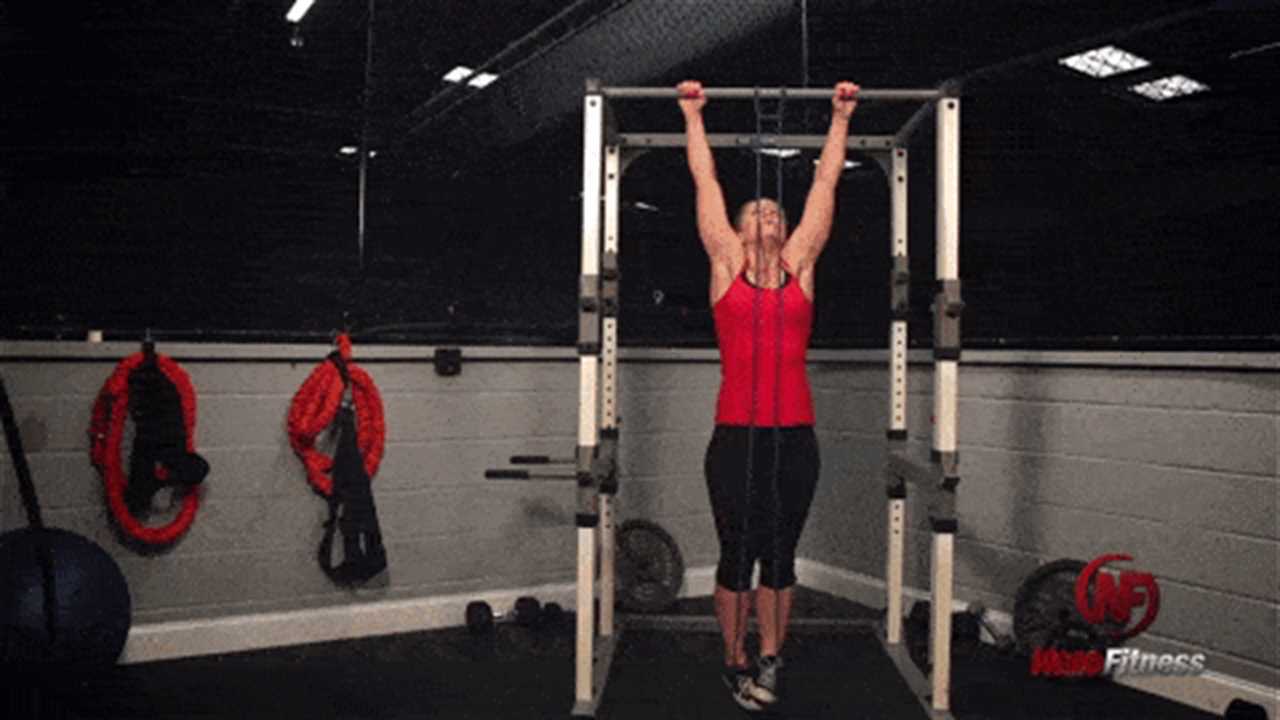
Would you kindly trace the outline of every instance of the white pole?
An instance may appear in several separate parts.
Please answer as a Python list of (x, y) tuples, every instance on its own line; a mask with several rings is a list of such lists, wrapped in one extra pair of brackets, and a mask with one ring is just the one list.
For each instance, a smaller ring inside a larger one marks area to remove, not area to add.
[[(589, 92), (584, 99), (584, 131), (581, 274), (583, 286), (594, 283), (598, 286), (600, 231), (600, 207), (603, 124), (603, 98), (597, 93)], [(593, 664), (595, 621), (594, 616), (595, 536), (598, 519), (592, 518), (580, 506), (578, 521), (578, 552), (576, 618), (575, 707), (589, 707), (593, 700)], [(578, 444), (580, 456), (590, 457), (597, 444), (598, 394), (598, 352), (580, 351), (580, 382)]]
[[(958, 98), (944, 97), (937, 102), (937, 166), (936, 277), (940, 283), (959, 280), (959, 216), (960, 102)], [(954, 587), (953, 580), (954, 529), (940, 531), (935, 528), (931, 553), (931, 587), (932, 605), (930, 658), (932, 662), (932, 709), (940, 711), (949, 710), (951, 635), (951, 619)], [(935, 359), (933, 450), (944, 457), (954, 457), (957, 447), (958, 360)], [(935, 306), (935, 313), (944, 312), (944, 308)], [(942, 322), (935, 322), (935, 328), (942, 327)]]
[(960, 102), (958, 98), (948, 97), (938, 101), (936, 113), (937, 129), (937, 198), (936, 231), (938, 243), (936, 273), (938, 280), (959, 278), (959, 218)]
[(905, 535), (905, 503), (904, 499), (894, 498), (888, 502), (886, 581), (887, 589), (887, 610), (886, 641), (890, 644), (899, 644), (901, 640), (903, 605), (903, 582)]
[[(888, 500), (886, 560), (886, 641), (890, 644), (901, 643), (903, 605), (903, 583), (905, 547), (905, 501), (899, 496)], [(908, 322), (895, 313), (891, 325), (889, 344), (890, 356), (889, 437), (905, 437), (907, 429), (908, 341)], [(893, 148), (890, 183), (892, 204), (891, 257), (896, 269), (907, 270), (908, 246), (908, 156), (906, 147)], [(909, 298), (905, 297), (908, 286), (903, 283), (893, 287), (894, 304), (909, 307)]]
[[(907, 368), (908, 326), (906, 318), (895, 318), (891, 323), (890, 346), (890, 385), (889, 430), (904, 431), (907, 427)], [(895, 148), (893, 152), (891, 187), (892, 215), (891, 259), (905, 271), (907, 267), (908, 208), (907, 153), (906, 148)]]
[[(615, 498), (613, 494), (600, 494), (600, 501), (600, 635), (607, 638), (614, 634), (614, 611), (616, 579), (615, 552), (616, 527), (614, 510)], [(615, 314), (606, 313), (603, 321), (602, 360), (603, 382), (601, 392), (603, 405), (601, 427), (610, 430), (617, 427), (617, 361), (618, 319)], [(616, 256), (618, 251), (620, 172), (620, 151), (616, 145), (609, 145), (605, 154), (604, 252)]]
[(932, 572), (931, 585), (932, 590), (931, 605), (932, 615), (930, 628), (932, 673), (931, 679), (932, 691), (932, 709), (940, 711), (949, 711), (953, 589), (953, 549), (954, 535), (950, 533), (934, 533), (931, 557)]

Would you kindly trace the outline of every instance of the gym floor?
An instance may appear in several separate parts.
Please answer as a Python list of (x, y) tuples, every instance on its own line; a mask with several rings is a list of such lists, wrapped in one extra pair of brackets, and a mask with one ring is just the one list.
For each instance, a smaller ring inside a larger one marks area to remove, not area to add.
[[(503, 623), (491, 634), (475, 638), (462, 627), (417, 633), (125, 666), (87, 678), (48, 678), (9, 686), (7, 717), (147, 719), (277, 718), (426, 718), (454, 720), (492, 718), (567, 718), (572, 699), (573, 625), (571, 614), (560, 626), (531, 629)], [(731, 718), (748, 716), (735, 706), (718, 678), (719, 636), (712, 632), (636, 630), (622, 635), (598, 718), (624, 720)], [(953, 715), (959, 720), (1038, 718), (1204, 720), (1214, 717), (1144, 693), (1100, 682), (1079, 683), (1029, 678), (1026, 659), (1004, 656), (986, 646), (956, 659), (953, 676)], [(787, 642), (787, 706), (771, 716), (798, 719), (923, 718), (927, 717), (870, 633), (825, 632), (797, 628)], [(824, 593), (798, 588), (794, 617), (873, 618), (877, 611)], [(671, 613), (711, 615), (711, 598), (683, 599)]]

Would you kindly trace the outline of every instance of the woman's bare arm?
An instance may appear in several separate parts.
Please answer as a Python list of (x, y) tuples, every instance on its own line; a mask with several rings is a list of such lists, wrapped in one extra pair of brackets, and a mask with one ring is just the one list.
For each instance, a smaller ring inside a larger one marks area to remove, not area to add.
[(685, 81), (678, 86), (679, 103), (685, 119), (687, 144), (686, 151), (689, 168), (694, 182), (696, 194), (697, 224), (699, 236), (713, 265), (736, 267), (742, 244), (729, 221), (722, 188), (717, 178), (714, 161), (702, 117), (702, 112), (706, 99), (700, 84), (695, 81)]
[(849, 122), (857, 103), (858, 85), (842, 81), (835, 86), (832, 102), (833, 109), (831, 122), (801, 219), (783, 249), (783, 259), (795, 273), (815, 264), (830, 235), (835, 209), (835, 193), (845, 162)]

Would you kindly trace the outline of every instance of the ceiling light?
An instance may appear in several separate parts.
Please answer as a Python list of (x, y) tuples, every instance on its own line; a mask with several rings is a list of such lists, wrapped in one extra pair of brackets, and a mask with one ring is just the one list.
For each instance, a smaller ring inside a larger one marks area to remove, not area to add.
[[(844, 169), (852, 169), (860, 167), (862, 163), (858, 161), (846, 160), (843, 166)], [(820, 162), (820, 159), (815, 159), (812, 163), (816, 166), (818, 166)]]
[(1060, 64), (1096, 78), (1101, 78), (1150, 66), (1149, 61), (1113, 46), (1108, 45), (1058, 60)]
[(299, 23), (312, 6), (315, 0), (296, 0), (286, 15), (286, 20), (293, 23)]
[(1155, 101), (1160, 101), (1210, 90), (1208, 86), (1183, 75), (1173, 75), (1132, 86), (1128, 89)]
[(468, 85), (477, 88), (483, 88), (487, 86), (498, 79), (498, 75), (482, 71), (478, 72), (468, 67), (459, 65), (455, 67), (443, 76), (442, 80), (453, 83), (460, 83), (466, 80)]
[(799, 155), (801, 151), (797, 148), (760, 148), (759, 151), (762, 154), (780, 158), (790, 158)]
[(443, 76), (443, 80), (448, 82), (459, 83), (473, 74), (473, 70), (464, 66), (457, 66)]
[(358, 152), (358, 148), (354, 146), (349, 145), (347, 146), (343, 146), (339, 149), (339, 153), (343, 155), (354, 155)]

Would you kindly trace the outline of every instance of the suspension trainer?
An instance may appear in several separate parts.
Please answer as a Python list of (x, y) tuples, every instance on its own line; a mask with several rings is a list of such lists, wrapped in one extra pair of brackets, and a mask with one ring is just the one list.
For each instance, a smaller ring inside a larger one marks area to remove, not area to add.
[[(296, 393), (289, 410), (288, 425), (290, 444), (305, 466), (309, 483), (328, 501), (329, 515), (318, 551), (318, 561), (321, 568), (337, 585), (349, 586), (361, 584), (381, 572), (388, 565), (371, 490), (371, 480), (380, 465), (385, 444), (385, 425), (382, 402), (377, 388), (369, 374), (353, 363), (350, 338), (344, 333), (336, 338), (337, 348), (317, 366)], [(337, 450), (331, 458), (316, 448), (317, 436), (327, 429), (338, 434)], [(331, 558), (334, 536), (339, 529), (343, 536), (344, 560), (335, 567)]]
[[(142, 350), (121, 360), (98, 394), (92, 412), (89, 432), (91, 461), (102, 476), (111, 513), (121, 530), (130, 538), (149, 546), (170, 545), (187, 532), (194, 520), (199, 506), (199, 488), (209, 471), (209, 464), (195, 451), (196, 394), (188, 375), (176, 361), (155, 352), (154, 342), (144, 341)], [(167, 484), (183, 496), (177, 516), (163, 526), (150, 526), (141, 521), (148, 515), (155, 495)], [(127, 419), (133, 419), (134, 435), (127, 472), (121, 456)]]

